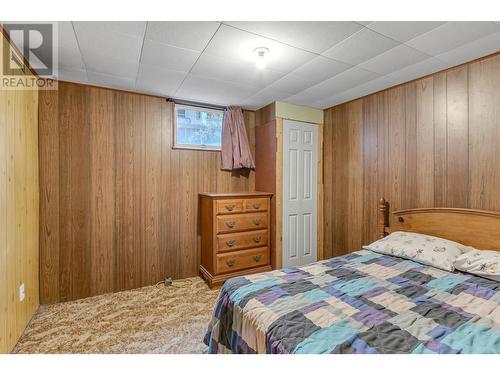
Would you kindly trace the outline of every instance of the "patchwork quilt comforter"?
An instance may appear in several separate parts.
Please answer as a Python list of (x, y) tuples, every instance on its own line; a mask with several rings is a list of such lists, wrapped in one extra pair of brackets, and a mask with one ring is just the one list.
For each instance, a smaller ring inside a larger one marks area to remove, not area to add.
[(209, 347), (209, 353), (500, 353), (500, 283), (468, 274), (447, 272), (407, 260), (363, 250), (348, 255), (314, 263), (306, 266), (235, 278), (226, 281), (221, 291), (204, 341)]

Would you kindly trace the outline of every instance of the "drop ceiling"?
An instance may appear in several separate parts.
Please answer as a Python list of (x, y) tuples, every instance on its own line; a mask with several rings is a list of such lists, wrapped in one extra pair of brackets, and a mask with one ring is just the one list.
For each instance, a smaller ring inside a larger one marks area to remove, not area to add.
[[(276, 100), (322, 109), (396, 85), (500, 50), (500, 22), (58, 22), (59, 68), (58, 79), (222, 105), (238, 105), (250, 109), (256, 109)], [(264, 46), (270, 49), (266, 68), (258, 69), (254, 63), (253, 48)]]

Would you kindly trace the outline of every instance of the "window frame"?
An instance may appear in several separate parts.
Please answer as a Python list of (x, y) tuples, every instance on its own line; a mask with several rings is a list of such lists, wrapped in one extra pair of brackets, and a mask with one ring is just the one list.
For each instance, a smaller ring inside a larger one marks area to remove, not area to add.
[[(186, 144), (181, 144), (177, 142), (177, 109), (189, 109), (198, 111), (209, 112), (214, 112), (219, 113), (220, 111), (224, 115), (224, 108), (210, 108), (202, 106), (198, 106), (190, 104), (175, 103), (174, 105), (173, 118), (174, 116), (173, 127), (173, 141), (172, 148), (175, 149), (185, 150), (206, 151), (211, 151), (220, 152), (222, 147), (222, 138), (221, 141), (221, 146), (200, 145)], [(221, 134), (222, 132), (222, 126), (221, 128)]]

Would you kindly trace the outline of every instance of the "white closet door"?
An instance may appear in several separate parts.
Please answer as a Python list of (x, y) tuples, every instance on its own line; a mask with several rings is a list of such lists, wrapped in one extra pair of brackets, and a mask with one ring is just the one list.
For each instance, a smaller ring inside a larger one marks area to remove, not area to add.
[(283, 222), (283, 232), (282, 243), (284, 267), (301, 266), (317, 260), (317, 195), (318, 125), (290, 120), (285, 120), (283, 124)]

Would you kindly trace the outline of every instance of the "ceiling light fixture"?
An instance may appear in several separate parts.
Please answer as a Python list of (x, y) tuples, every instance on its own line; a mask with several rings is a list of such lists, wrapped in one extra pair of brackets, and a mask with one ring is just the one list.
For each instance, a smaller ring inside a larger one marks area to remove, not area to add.
[(254, 49), (254, 53), (256, 57), (256, 66), (260, 69), (266, 68), (265, 67), (267, 63), (266, 58), (266, 57), (269, 52), (269, 49), (265, 47), (258, 47)]

